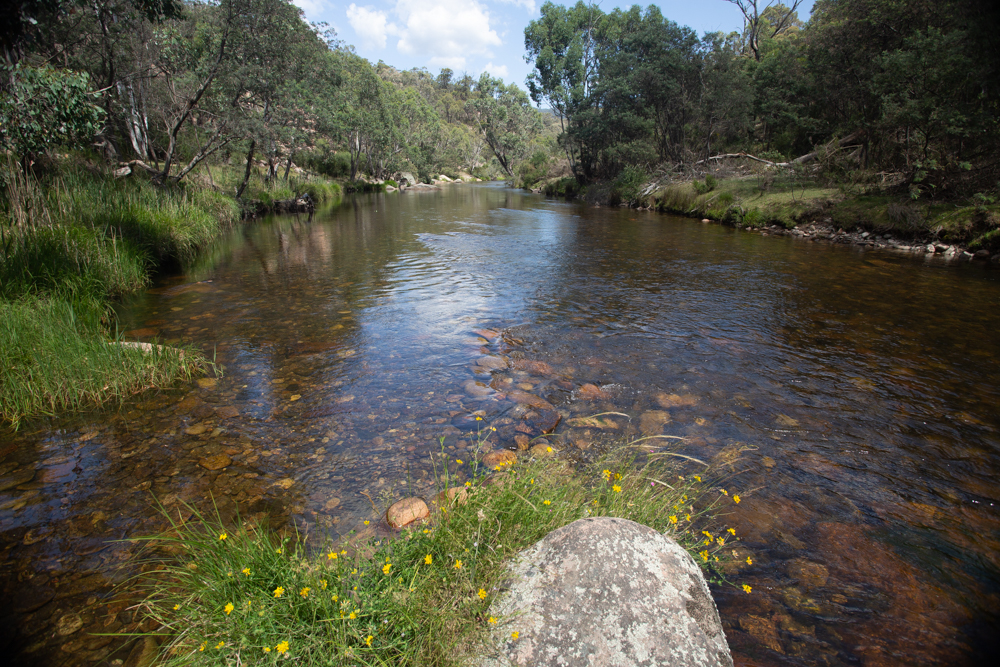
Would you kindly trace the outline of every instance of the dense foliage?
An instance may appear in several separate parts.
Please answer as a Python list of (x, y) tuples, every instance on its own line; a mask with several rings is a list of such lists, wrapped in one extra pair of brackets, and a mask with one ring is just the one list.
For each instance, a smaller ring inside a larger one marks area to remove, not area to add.
[[(109, 160), (148, 172), (156, 183), (178, 182), (206, 160), (245, 166), (245, 177), (234, 189), (242, 197), (252, 173), (263, 167), (267, 180), (286, 179), (294, 161), (339, 177), (384, 179), (400, 171), (411, 171), (425, 180), (443, 173), (514, 174), (510, 159), (522, 160), (537, 134), (539, 112), (522, 96), (512, 108), (505, 85), (488, 77), (479, 81), (444, 70), (436, 77), (423, 69), (401, 72), (382, 63), (372, 66), (322, 25), (309, 25), (290, 0), (224, 0), (182, 3), (171, 0), (25, 0), (4, 11), (13, 15), (2, 31), (4, 58), (2, 93), (3, 148), (23, 159), (55, 146), (96, 145)], [(504, 125), (502, 141), (497, 142), (495, 129)]]
[(791, 6), (732, 0), (748, 17), (743, 32), (698, 35), (665, 18), (655, 5), (603, 13), (597, 6), (580, 2), (570, 8), (547, 2), (525, 31), (526, 56), (535, 66), (527, 84), (534, 102), (550, 106), (561, 122), (560, 145), (578, 179), (613, 178), (626, 167), (689, 166), (721, 152), (747, 151), (775, 161), (800, 156), (845, 136), (853, 139), (822, 155), (832, 169), (891, 173), (912, 196), (965, 193), (994, 188), (1000, 175), (997, 147), (1000, 142), (1000, 56), (997, 33), (999, 9), (984, 0), (818, 0), (808, 22), (801, 21)]

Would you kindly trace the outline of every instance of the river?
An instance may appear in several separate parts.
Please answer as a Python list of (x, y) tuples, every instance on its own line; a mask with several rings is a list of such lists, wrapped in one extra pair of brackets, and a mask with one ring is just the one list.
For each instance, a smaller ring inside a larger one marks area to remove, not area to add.
[[(222, 377), (139, 397), (114, 411), (31, 423), (0, 436), (0, 579), (4, 592), (0, 647), (17, 665), (120, 665), (130, 647), (109, 634), (144, 630), (111, 586), (124, 580), (137, 547), (126, 538), (158, 532), (166, 525), (153, 500), (182, 515), (184, 504), (262, 518), (307, 532), (340, 534), (375, 516), (371, 504), (432, 489), (431, 451), (468, 452), (468, 416), (478, 410), (501, 425), (512, 404), (501, 397), (516, 389), (545, 397), (565, 416), (551, 442), (569, 458), (595, 457), (610, 440), (645, 430), (682, 437), (679, 452), (731, 467), (727, 484), (744, 498), (728, 518), (754, 559), (738, 578), (754, 588), (749, 596), (733, 585), (712, 588), (738, 665), (979, 665), (1000, 647), (1000, 271), (985, 263), (955, 262), (750, 233), (644, 211), (584, 207), (490, 185), (452, 185), (441, 191), (361, 195), (330, 211), (264, 220), (235, 230), (182, 275), (169, 276), (119, 310), (130, 337), (196, 345), (225, 369)], [(618, 433), (566, 428), (565, 419), (610, 410), (632, 415)], [(502, 348), (515, 367), (491, 371), (481, 360)]]

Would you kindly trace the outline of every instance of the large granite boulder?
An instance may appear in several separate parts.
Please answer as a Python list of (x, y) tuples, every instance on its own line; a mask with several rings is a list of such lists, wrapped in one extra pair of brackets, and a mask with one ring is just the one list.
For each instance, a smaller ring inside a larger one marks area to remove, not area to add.
[(616, 666), (624, 667), (666, 665), (674, 667), (733, 666), (732, 660), (716, 607), (703, 576), (693, 559), (675, 541), (646, 526), (623, 519), (589, 517), (554, 531), (520, 555), (511, 566), (511, 587), (496, 599), (489, 613), (502, 620), (494, 634), (493, 654), (478, 661), (481, 667), (514, 665), (536, 667)]

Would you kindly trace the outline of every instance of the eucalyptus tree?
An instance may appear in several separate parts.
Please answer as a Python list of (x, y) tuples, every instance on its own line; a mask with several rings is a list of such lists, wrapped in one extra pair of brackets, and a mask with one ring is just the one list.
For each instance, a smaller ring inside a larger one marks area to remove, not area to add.
[(514, 84), (505, 85), (503, 81), (492, 77), (487, 73), (483, 73), (476, 85), (477, 96), (467, 102), (467, 107), (479, 128), (486, 143), (490, 148), (504, 172), (513, 179), (515, 172), (515, 167), (529, 156), (531, 145), (531, 139), (540, 132), (542, 125), (539, 111), (532, 108), (528, 96)]

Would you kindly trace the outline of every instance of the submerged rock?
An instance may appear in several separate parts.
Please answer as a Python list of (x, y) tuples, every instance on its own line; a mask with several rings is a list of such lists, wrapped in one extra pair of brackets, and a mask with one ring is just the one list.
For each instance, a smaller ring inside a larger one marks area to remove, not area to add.
[(497, 450), (484, 455), (482, 459), (482, 464), (488, 469), (493, 469), (499, 467), (507, 466), (516, 464), (517, 460), (517, 456), (514, 452), (507, 450)]
[(669, 665), (674, 666), (733, 666), (733, 662), (714, 602), (701, 572), (692, 559), (676, 542), (648, 527), (627, 520), (611, 518), (587, 518), (558, 529), (519, 555), (511, 567), (512, 581), (509, 590), (495, 600), (489, 612), (503, 621), (495, 632), (495, 651), (478, 662), (478, 667), (497, 667), (510, 664), (536, 667), (574, 665), (607, 666)]

